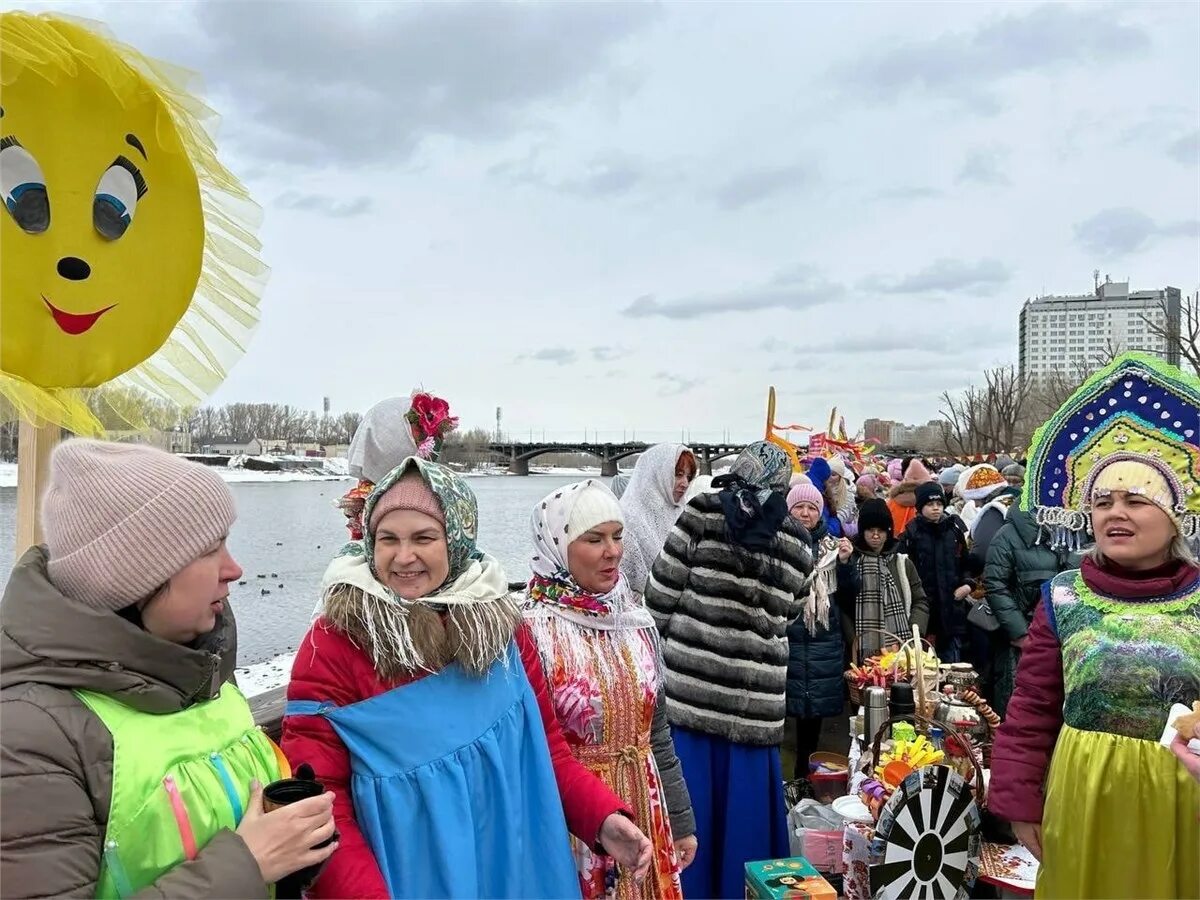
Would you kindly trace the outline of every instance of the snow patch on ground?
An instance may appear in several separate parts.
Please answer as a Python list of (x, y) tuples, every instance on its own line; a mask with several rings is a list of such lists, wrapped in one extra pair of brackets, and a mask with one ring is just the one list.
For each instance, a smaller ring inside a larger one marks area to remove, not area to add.
[[(305, 472), (301, 471), (281, 472), (259, 471), (236, 468), (216, 467), (212, 468), (228, 483), (275, 483), (309, 481), (338, 481), (350, 478), (344, 471), (345, 460), (325, 460), (326, 468), (324, 472)], [(18, 486), (17, 463), (0, 463), (0, 488)], [(338, 462), (342, 464), (343, 474), (336, 474)]]
[(238, 686), (242, 693), (248, 697), (254, 696), (284, 685), (288, 682), (296, 652), (293, 651), (253, 665), (236, 668), (236, 675)]

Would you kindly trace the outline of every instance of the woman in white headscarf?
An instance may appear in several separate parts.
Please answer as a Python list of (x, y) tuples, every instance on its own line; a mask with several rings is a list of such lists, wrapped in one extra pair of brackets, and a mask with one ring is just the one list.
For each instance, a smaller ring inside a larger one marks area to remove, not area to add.
[(629, 482), (619, 501), (625, 518), (625, 551), (621, 568), (632, 590), (639, 594), (643, 594), (652, 567), (685, 504), (685, 494), (698, 471), (695, 456), (686, 445), (668, 443), (651, 446), (638, 459)]
[(615, 496), (601, 482), (589, 479), (556, 490), (533, 507), (531, 574), (522, 611), (538, 649), (560, 727), (574, 757), (626, 801), (640, 827), (653, 843), (653, 863), (648, 877), (639, 883), (577, 838), (572, 843), (583, 898), (614, 896), (626, 900), (681, 898), (679, 870), (692, 862), (697, 845), (691, 803), (670, 733), (654, 618), (628, 586), (621, 572), (623, 514)]
[(348, 473), (359, 482), (336, 503), (346, 517), (351, 540), (363, 540), (362, 509), (375, 484), (407, 458), (415, 457), (434, 462), (438, 460), (445, 437), (457, 427), (458, 419), (450, 414), (449, 405), (445, 400), (423, 391), (414, 391), (410, 396), (388, 398), (377, 403), (367, 411), (354, 434), (348, 452)]

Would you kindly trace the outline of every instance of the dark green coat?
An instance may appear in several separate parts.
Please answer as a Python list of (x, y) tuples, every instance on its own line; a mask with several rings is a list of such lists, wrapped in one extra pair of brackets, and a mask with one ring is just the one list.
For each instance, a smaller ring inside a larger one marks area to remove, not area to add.
[(1026, 634), (1040, 598), (1042, 585), (1068, 566), (1068, 554), (1051, 549), (1045, 537), (1038, 543), (1039, 527), (1030, 513), (1015, 507), (1009, 511), (1007, 520), (993, 539), (988, 550), (984, 572), (984, 586), (989, 603), (1001, 626), (1000, 630), (1008, 640), (1017, 640)]
[(1045, 534), (1038, 542), (1039, 527), (1031, 514), (1014, 506), (1009, 512), (1005, 523), (993, 539), (988, 550), (984, 572), (984, 585), (989, 604), (1001, 626), (993, 635), (993, 668), (990, 701), (994, 710), (1003, 717), (1012, 694), (1020, 652), (1011, 642), (1025, 636), (1041, 598), (1043, 585), (1060, 572), (1077, 564), (1071, 554), (1050, 548)]

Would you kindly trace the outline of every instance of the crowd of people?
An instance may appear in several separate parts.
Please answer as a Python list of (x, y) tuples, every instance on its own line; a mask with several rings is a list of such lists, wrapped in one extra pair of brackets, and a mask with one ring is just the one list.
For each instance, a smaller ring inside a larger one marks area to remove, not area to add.
[[(844, 670), (919, 631), (945, 662), (970, 662), (991, 705), (1005, 717), (993, 753), (990, 807), (1042, 861), (1046, 896), (1193, 896), (1200, 888), (1200, 766), (1180, 738), (1170, 754), (1157, 745), (1170, 701), (1200, 700), (1200, 575), (1185, 518), (1196, 487), (1147, 455), (1116, 452), (1093, 464), (1072, 517), (1041, 515), (1018, 461), (940, 466), (917, 457), (856, 465), (840, 457), (795, 460), (773, 441), (754, 442), (716, 479), (700, 475), (696, 456), (683, 444), (652, 446), (612, 487), (595, 478), (556, 488), (530, 510), (528, 584), (514, 592), (500, 563), (477, 544), (479, 509), (466, 479), (433, 459), (446, 420), (416, 417), (408, 397), (372, 408), (355, 436), (349, 460), (358, 483), (341, 502), (351, 537), (327, 566), (315, 615), (294, 662), (279, 747), (257, 729), (233, 676), (238, 640), (228, 587), (242, 575), (225, 544), (236, 517), (231, 493), (210, 469), (139, 446), (73, 439), (57, 447), (42, 511), (46, 542), (18, 560), (0, 605), (1, 882), (5, 896), (265, 897), (282, 877), (304, 871), (308, 897), (742, 897), (745, 862), (790, 857), (784, 778), (804, 780), (825, 719), (849, 715)], [(265, 806), (263, 788), (303, 767), (325, 792), (289, 805)], [(780, 752), (791, 719), (797, 766), (785, 776)], [(1061, 541), (1062, 522), (1088, 527), (1095, 542)]]

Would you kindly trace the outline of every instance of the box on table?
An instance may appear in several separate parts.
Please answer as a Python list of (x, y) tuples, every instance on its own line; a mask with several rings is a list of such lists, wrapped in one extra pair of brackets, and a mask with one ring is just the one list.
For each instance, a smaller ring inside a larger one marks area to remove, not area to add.
[(813, 900), (837, 900), (837, 892), (803, 856), (794, 858), (745, 863), (745, 887), (747, 900), (799, 900), (804, 897)]

